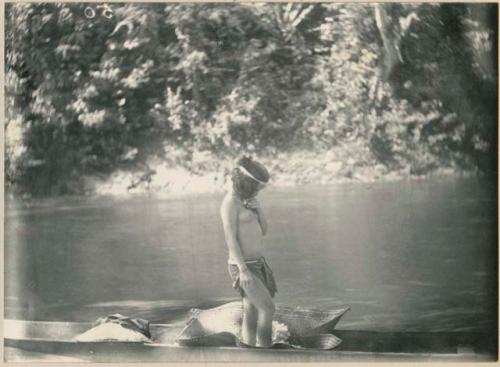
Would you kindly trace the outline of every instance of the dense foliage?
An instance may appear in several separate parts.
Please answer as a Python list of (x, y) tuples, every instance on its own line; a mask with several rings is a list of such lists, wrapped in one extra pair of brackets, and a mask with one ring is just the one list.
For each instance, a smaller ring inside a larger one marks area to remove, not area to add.
[[(154, 173), (147, 167), (149, 158), (156, 157), (173, 166), (182, 166), (194, 171), (217, 167), (218, 159), (232, 158), (245, 152), (270, 157), (279, 153), (303, 150), (321, 154), (329, 150), (337, 160), (349, 160), (350, 166), (384, 166), (388, 170), (406, 170), (413, 174), (423, 174), (440, 167), (477, 169), (491, 174), (496, 166), (497, 106), (497, 16), (496, 4), (272, 4), (175, 4), (147, 3), (109, 4), (112, 12), (106, 13), (94, 3), (95, 17), (89, 17), (84, 3), (19, 3), (6, 6), (6, 175), (7, 183), (21, 192), (43, 195), (83, 192), (87, 176), (105, 176), (121, 168)], [(208, 168), (199, 164), (199, 154), (211, 157)]]

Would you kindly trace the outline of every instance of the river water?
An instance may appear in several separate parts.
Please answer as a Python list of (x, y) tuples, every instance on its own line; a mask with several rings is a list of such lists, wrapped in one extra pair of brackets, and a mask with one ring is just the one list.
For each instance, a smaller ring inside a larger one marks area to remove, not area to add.
[[(476, 179), (449, 178), (406, 182), (269, 188), (261, 193), (261, 203), (268, 216), (269, 227), (265, 250), (266, 257), (276, 276), (279, 290), (275, 300), (278, 304), (329, 309), (347, 306), (352, 307), (337, 326), (343, 329), (435, 331), (485, 331), (496, 327), (497, 283), (496, 188), (490, 183)], [(219, 214), (221, 194), (205, 194), (171, 199), (157, 199), (145, 196), (126, 199), (106, 198), (70, 198), (40, 201), (29, 205), (11, 202), (6, 206), (5, 229), (5, 317), (45, 320), (88, 321), (115, 312), (156, 321), (167, 321), (175, 314), (190, 307), (203, 307), (237, 298), (227, 273), (227, 255)]]

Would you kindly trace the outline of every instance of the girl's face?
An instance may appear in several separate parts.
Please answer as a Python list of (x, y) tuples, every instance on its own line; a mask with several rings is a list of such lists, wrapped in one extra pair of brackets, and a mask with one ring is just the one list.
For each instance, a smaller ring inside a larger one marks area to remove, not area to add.
[(257, 193), (264, 189), (266, 186), (265, 184), (259, 183), (258, 184), (257, 189)]
[(266, 186), (266, 185), (261, 183), (257, 183), (256, 190), (255, 188), (255, 193), (254, 197), (258, 195), (260, 191), (262, 191)]
[(232, 181), (234, 189), (242, 199), (246, 200), (256, 196), (266, 185), (261, 183), (250, 177), (241, 173), (237, 169), (233, 171)]

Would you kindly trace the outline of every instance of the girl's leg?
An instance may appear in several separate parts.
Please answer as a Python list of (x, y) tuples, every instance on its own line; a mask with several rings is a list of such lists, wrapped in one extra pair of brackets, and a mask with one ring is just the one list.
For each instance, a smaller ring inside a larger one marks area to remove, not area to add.
[(243, 343), (253, 346), (257, 345), (256, 344), (256, 336), (258, 315), (256, 307), (253, 305), (247, 297), (243, 297), (243, 309), (242, 332), (242, 339)]
[(258, 315), (256, 337), (256, 347), (270, 347), (272, 344), (272, 320), (275, 309), (274, 303), (269, 292), (260, 279), (254, 278), (255, 280), (251, 286), (245, 288), (245, 293), (249, 300), (257, 310)]

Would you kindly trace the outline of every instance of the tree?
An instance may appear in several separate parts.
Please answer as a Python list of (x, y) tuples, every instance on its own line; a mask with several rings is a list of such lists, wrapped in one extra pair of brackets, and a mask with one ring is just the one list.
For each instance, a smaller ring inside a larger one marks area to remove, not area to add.
[(383, 164), (390, 170), (406, 170), (421, 175), (440, 167), (479, 168), (488, 173), (495, 167), (497, 75), (496, 64), (496, 4), (343, 4), (339, 3), (281, 4), (205, 4), (110, 3), (111, 16), (86, 17), (87, 4), (29, 3), (6, 5), (6, 58), (8, 126), (21, 126), (23, 150), (8, 149), (6, 159), (7, 177), (18, 190), (36, 195), (83, 192), (85, 175), (106, 176), (118, 169), (140, 170), (146, 176), (155, 170), (147, 165), (154, 155), (169, 163), (195, 170), (194, 157), (200, 152), (224, 159), (256, 150), (263, 156), (299, 149), (321, 151), (332, 150), (359, 166)]

